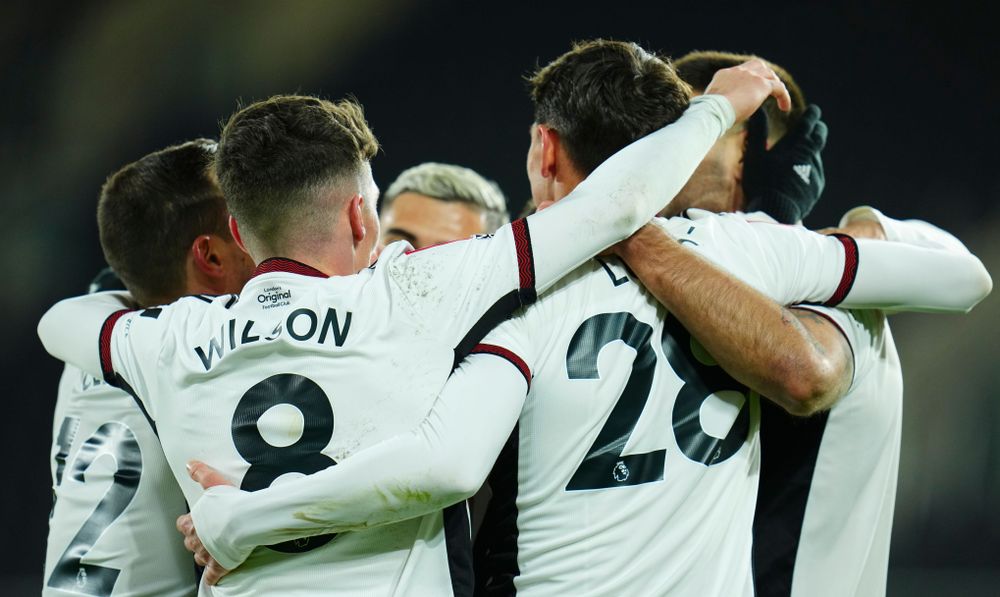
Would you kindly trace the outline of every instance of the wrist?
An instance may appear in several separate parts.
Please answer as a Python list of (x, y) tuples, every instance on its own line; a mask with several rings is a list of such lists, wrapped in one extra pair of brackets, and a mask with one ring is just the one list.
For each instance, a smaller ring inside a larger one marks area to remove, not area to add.
[[(645, 225), (628, 238), (615, 245), (614, 250), (617, 255), (627, 263), (646, 257), (649, 247), (655, 245), (677, 245), (665, 231), (658, 230), (655, 224), (650, 223)], [(658, 247), (666, 249), (670, 250), (666, 247)]]
[(236, 543), (236, 538), (232, 515), (240, 510), (235, 503), (244, 492), (231, 486), (217, 486), (208, 489), (191, 509), (191, 517), (200, 540), (205, 548), (217, 563), (227, 570), (235, 569), (248, 557), (252, 549), (241, 549)]

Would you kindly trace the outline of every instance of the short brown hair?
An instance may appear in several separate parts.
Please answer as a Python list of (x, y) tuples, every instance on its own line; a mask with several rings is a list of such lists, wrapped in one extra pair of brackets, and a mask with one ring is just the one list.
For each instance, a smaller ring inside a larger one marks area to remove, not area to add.
[(678, 119), (689, 105), (691, 90), (679, 77), (667, 60), (649, 52), (634, 43), (598, 39), (575, 43), (571, 50), (536, 72), (529, 80), (535, 111), (535, 122), (549, 126), (557, 132), (570, 158), (583, 175), (588, 174), (611, 155), (632, 142)]
[(186, 287), (185, 268), (187, 252), (196, 237), (203, 234), (216, 234), (228, 239), (227, 212), (221, 190), (211, 170), (216, 144), (212, 140), (198, 139), (155, 152), (125, 166), (110, 176), (101, 189), (97, 211), (100, 239), (106, 260), (140, 304), (147, 305), (171, 301), (182, 295)]
[(316, 189), (356, 172), (378, 152), (378, 143), (365, 120), (362, 107), (353, 98), (334, 102), (310, 96), (280, 95), (247, 106), (234, 113), (223, 128), (216, 160), (217, 173), (231, 213), (243, 227), (265, 243), (278, 241), (285, 229), (294, 230), (308, 224), (315, 215), (311, 209), (297, 209), (312, 203)]
[[(717, 51), (693, 51), (674, 61), (674, 65), (681, 78), (699, 92), (705, 91), (716, 71), (741, 64), (752, 58), (760, 58), (752, 55)], [(767, 113), (769, 126), (769, 140), (773, 143), (783, 137), (785, 133), (796, 124), (805, 110), (806, 102), (804, 95), (800, 88), (789, 72), (781, 66), (765, 60), (787, 87), (792, 101), (792, 109), (788, 112), (784, 112), (779, 109), (775, 98), (769, 97), (764, 104), (764, 108)]]

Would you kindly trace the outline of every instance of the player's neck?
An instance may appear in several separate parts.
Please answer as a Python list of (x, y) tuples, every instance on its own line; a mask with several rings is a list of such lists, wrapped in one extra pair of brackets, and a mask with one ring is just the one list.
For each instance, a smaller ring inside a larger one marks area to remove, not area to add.
[(314, 268), (329, 276), (339, 276), (356, 274), (358, 269), (355, 265), (355, 256), (352, 246), (342, 246), (329, 244), (324, 246), (306, 247), (286, 247), (281, 253), (267, 256), (261, 261), (271, 258), (282, 258), (294, 260)]

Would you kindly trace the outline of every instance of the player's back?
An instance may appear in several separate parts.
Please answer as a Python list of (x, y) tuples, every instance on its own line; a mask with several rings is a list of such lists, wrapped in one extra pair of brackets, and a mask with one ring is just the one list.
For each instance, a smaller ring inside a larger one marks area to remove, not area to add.
[(175, 527), (175, 519), (187, 511), (184, 498), (169, 469), (156, 436), (130, 395), (68, 365), (61, 378), (55, 412), (51, 461), (55, 503), (50, 517), (42, 595), (49, 597), (83, 595), (111, 597), (193, 596), (197, 589), (194, 565)]
[(876, 597), (885, 594), (890, 538), (898, 471), (903, 389), (900, 363), (886, 319), (880, 311), (843, 311), (820, 309), (845, 332), (855, 357), (855, 379), (849, 391), (827, 412), (808, 419), (796, 419), (766, 404), (761, 423), (762, 461), (761, 486), (755, 522), (755, 581), (760, 597), (790, 596), (795, 597)]
[[(136, 333), (145, 320), (159, 320), (166, 335), (156, 355), (138, 359), (148, 386), (133, 388), (148, 406), (159, 427), (165, 453), (190, 502), (195, 503), (202, 489), (186, 478), (185, 464), (193, 458), (212, 464), (245, 490), (262, 490), (283, 477), (317, 472), (376, 442), (411, 429), (422, 420), (451, 370), (455, 352), (442, 338), (412, 324), (387, 286), (394, 283), (379, 270), (369, 269), (356, 275), (320, 279), (310, 267), (292, 264), (250, 279), (240, 297), (189, 297), (166, 307), (143, 311), (124, 322), (125, 334)], [(377, 528), (256, 549), (246, 561), (212, 590), (215, 595), (351, 595), (442, 594), (450, 586), (448, 553), (441, 512), (424, 517)], [(159, 371), (150, 371), (151, 363), (158, 363)]]
[(519, 353), (532, 372), (531, 387), (519, 423), (491, 478), (493, 501), (477, 542), (477, 576), (489, 577), (486, 594), (508, 594), (514, 584), (518, 595), (751, 595), (750, 557), (753, 504), (756, 496), (758, 400), (719, 368), (681, 326), (629, 274), (620, 262), (593, 260), (559, 284), (528, 311), (486, 339)]

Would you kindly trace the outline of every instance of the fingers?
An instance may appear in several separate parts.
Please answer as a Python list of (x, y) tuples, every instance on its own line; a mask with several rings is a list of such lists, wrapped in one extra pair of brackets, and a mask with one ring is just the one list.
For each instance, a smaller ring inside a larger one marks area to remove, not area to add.
[(776, 98), (779, 109), (788, 112), (791, 108), (791, 100), (790, 95), (785, 85), (769, 65), (760, 59), (754, 58), (746, 62), (741, 65), (744, 69), (766, 80), (770, 86), (770, 95)]
[(815, 147), (820, 150), (824, 148), (826, 144), (828, 136), (828, 126), (822, 121), (818, 121), (810, 137), (810, 139)]
[(217, 584), (221, 578), (230, 572), (224, 568), (213, 559), (211, 559), (208, 563), (204, 565), (203, 579), (208, 585), (213, 586)]
[(732, 105), (737, 121), (743, 120), (751, 115), (767, 97), (774, 96), (780, 109), (787, 111), (791, 109), (791, 98), (785, 85), (768, 65), (759, 59), (752, 59), (737, 66), (717, 71), (705, 91), (706, 94), (717, 94), (726, 97)]
[(819, 123), (822, 114), (821, 110), (816, 104), (809, 104), (803, 112), (799, 121), (804, 128), (812, 128), (818, 121)]
[(204, 548), (196, 533), (186, 533), (185, 535), (184, 542), (185, 548), (189, 551), (197, 555), (198, 551), (204, 551)]
[(771, 80), (771, 96), (776, 98), (779, 109), (785, 112), (790, 112), (792, 105), (792, 103), (790, 95), (784, 83), (779, 80)]
[(221, 485), (233, 486), (233, 484), (223, 475), (203, 462), (194, 460), (189, 462), (187, 466), (189, 474), (193, 480), (197, 482), (205, 489)]
[[(184, 545), (187, 550), (193, 553), (193, 558), (196, 563), (204, 568), (203, 579), (210, 585), (216, 585), (222, 577), (230, 572), (215, 561), (199, 539), (190, 514), (186, 514), (179, 517), (176, 522), (176, 527), (184, 536)], [(212, 469), (201, 463), (196, 462), (212, 473), (219, 474)], [(193, 470), (191, 477), (198, 481)], [(205, 474), (202, 470), (200, 474)]]

